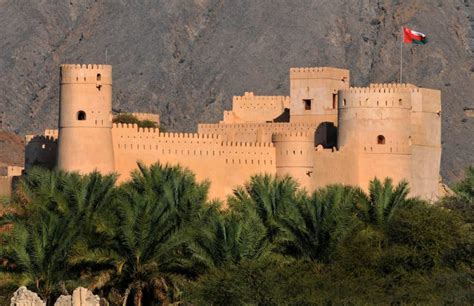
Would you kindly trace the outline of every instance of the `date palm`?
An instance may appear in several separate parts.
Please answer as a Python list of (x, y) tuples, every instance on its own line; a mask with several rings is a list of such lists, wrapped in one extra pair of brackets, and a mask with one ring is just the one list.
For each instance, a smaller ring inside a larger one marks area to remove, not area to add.
[(154, 298), (164, 303), (168, 298), (168, 294), (173, 283), (173, 277), (177, 275), (192, 275), (194, 271), (189, 267), (187, 245), (189, 229), (206, 213), (205, 203), (207, 198), (208, 182), (198, 183), (192, 173), (177, 166), (155, 164), (149, 167), (139, 164), (139, 169), (132, 174), (132, 179), (120, 187), (116, 210), (108, 217), (115, 220), (108, 229), (100, 232), (86, 244), (78, 246), (72, 261), (78, 265), (99, 267), (98, 279), (106, 279), (98, 287), (105, 286), (122, 288), (124, 296), (124, 305), (132, 300), (135, 306)]
[(5, 241), (1, 248), (1, 255), (7, 263), (3, 268), (3, 278), (9, 278), (13, 284), (30, 286), (44, 298), (51, 302), (51, 297), (65, 290), (65, 285), (79, 279), (79, 272), (69, 265), (69, 258), (74, 246), (88, 233), (90, 221), (96, 219), (96, 212), (106, 207), (110, 202), (113, 194), (114, 176), (105, 176), (95, 173), (82, 177), (77, 174), (39, 169), (33, 169), (20, 181), (13, 206), (14, 213), (3, 216), (1, 223), (9, 223), (13, 224), (13, 230), (6, 234)]
[(269, 175), (254, 175), (244, 187), (240, 187), (235, 190), (233, 196), (230, 197), (228, 201), (231, 208), (237, 211), (250, 210), (251, 214), (255, 213), (265, 227), (267, 232), (267, 237), (271, 243), (275, 240), (279, 232), (280, 227), (276, 220), (294, 209), (297, 196), (298, 184), (289, 176), (282, 177)]
[(277, 243), (281, 253), (298, 258), (313, 260), (323, 260), (328, 258), (338, 241), (343, 238), (346, 232), (350, 229), (351, 223), (351, 218), (350, 211), (357, 189), (351, 187), (339, 185), (330, 185), (330, 186), (317, 190), (310, 196), (303, 195), (295, 206), (294, 212), (277, 221), (281, 225), (283, 233)]

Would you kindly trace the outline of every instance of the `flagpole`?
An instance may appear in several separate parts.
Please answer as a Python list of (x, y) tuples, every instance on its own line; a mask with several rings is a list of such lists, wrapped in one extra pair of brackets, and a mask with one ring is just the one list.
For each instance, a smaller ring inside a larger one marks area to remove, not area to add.
[(403, 37), (404, 39), (403, 26), (401, 35), (402, 33), (400, 44), (400, 71), (399, 82), (401, 85), (402, 81), (403, 63)]

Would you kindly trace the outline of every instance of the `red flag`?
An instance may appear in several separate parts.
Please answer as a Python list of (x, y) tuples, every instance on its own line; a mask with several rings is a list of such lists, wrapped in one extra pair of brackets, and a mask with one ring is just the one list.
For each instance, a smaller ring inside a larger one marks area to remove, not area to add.
[(425, 44), (427, 41), (426, 35), (420, 32), (415, 31), (409, 28), (403, 27), (404, 41), (405, 43), (416, 44)]

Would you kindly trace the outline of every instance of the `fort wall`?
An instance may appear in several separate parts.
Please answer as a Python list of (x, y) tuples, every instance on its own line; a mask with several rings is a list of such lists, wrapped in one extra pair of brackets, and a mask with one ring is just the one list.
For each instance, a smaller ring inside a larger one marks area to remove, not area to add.
[(354, 151), (350, 150), (338, 151), (331, 149), (321, 149), (314, 151), (313, 157), (313, 172), (311, 175), (313, 179), (312, 190), (324, 187), (331, 184), (341, 184), (355, 186), (359, 186), (359, 165), (358, 154)]
[(413, 194), (428, 199), (435, 199), (438, 194), (438, 187), (441, 157), (441, 94), (439, 90), (423, 89), (413, 93), (412, 97), (413, 105), (411, 116), (412, 150), (412, 162), (411, 166), (413, 179), (412, 186)]
[(313, 123), (274, 123), (246, 123), (226, 124), (222, 123), (214, 124), (198, 124), (198, 133), (208, 134), (207, 133), (217, 134), (221, 136), (223, 141), (261, 142), (272, 142), (272, 136), (274, 133), (289, 132), (311, 132), (316, 130), (317, 124)]
[(260, 123), (271, 122), (284, 113), (285, 108), (289, 108), (290, 101), (288, 96), (255, 96), (253, 92), (247, 92), (242, 96), (234, 96), (232, 103), (232, 111), (224, 111), (224, 117), (222, 123), (243, 123), (247, 122)]
[(139, 128), (135, 125), (121, 124), (115, 124), (112, 130), (115, 155), (115, 164), (117, 172), (121, 174), (119, 180), (123, 181), (129, 178), (130, 172), (137, 167), (137, 160), (149, 165), (156, 162), (178, 164), (190, 169), (195, 173), (198, 180), (208, 180), (212, 181), (210, 192), (210, 197), (224, 199), (230, 194), (235, 187), (242, 184), (253, 175), (260, 173), (275, 173), (275, 149), (272, 143), (264, 143), (244, 142), (222, 141), (221, 135), (213, 134), (179, 133), (161, 133), (157, 130)]

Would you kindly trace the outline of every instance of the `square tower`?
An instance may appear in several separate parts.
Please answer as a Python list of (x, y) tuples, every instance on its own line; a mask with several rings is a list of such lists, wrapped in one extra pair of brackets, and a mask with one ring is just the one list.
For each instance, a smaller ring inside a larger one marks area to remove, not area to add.
[(330, 122), (337, 125), (337, 112), (338, 90), (349, 89), (349, 70), (327, 67), (313, 67), (309, 68), (290, 68), (290, 122), (296, 122), (317, 123)]

